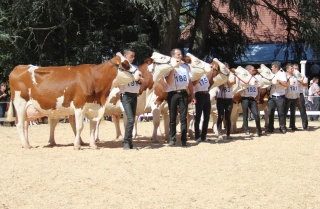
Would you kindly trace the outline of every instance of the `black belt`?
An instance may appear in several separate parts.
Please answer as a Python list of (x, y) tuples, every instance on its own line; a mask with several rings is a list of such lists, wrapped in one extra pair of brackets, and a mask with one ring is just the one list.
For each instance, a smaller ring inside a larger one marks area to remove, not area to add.
[(132, 96), (137, 96), (137, 93), (126, 92), (122, 93), (125, 95)]
[(242, 99), (254, 99), (254, 97), (242, 97)]
[(186, 92), (186, 89), (183, 89), (179, 90), (174, 90), (170, 92), (173, 92), (179, 93)]
[(272, 95), (270, 96), (273, 98), (284, 98), (286, 96), (284, 95), (276, 96)]
[(205, 94), (209, 92), (207, 91), (198, 91), (195, 93), (200, 93)]

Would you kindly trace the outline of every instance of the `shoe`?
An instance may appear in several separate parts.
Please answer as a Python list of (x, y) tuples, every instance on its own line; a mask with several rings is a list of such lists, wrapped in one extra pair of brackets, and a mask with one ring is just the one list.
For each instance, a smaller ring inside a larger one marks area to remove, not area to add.
[(230, 136), (227, 136), (228, 141), (229, 140), (232, 140), (234, 138)]
[(224, 136), (220, 135), (219, 134), (218, 139), (223, 139), (223, 137)]
[(246, 130), (245, 133), (245, 135), (250, 135), (250, 134), (249, 130)]
[(307, 130), (309, 128), (307, 127), (303, 127), (303, 130)]
[(195, 141), (198, 143), (202, 142), (203, 141), (200, 137)]
[(182, 142), (182, 147), (187, 147), (187, 142), (185, 141)]
[(258, 132), (255, 134), (259, 137), (263, 136), (262, 135), (262, 132)]
[(252, 121), (255, 119), (250, 117), (250, 118), (247, 120)]
[(168, 145), (171, 146), (175, 146), (175, 141), (170, 141)]
[(269, 129), (265, 132), (269, 133), (273, 133), (274, 131), (270, 129)]
[(131, 144), (125, 143), (123, 149), (124, 150), (128, 150), (132, 149), (130, 145)]
[(279, 131), (280, 129), (280, 133), (284, 133), (284, 134), (288, 131), (285, 129), (280, 128)]

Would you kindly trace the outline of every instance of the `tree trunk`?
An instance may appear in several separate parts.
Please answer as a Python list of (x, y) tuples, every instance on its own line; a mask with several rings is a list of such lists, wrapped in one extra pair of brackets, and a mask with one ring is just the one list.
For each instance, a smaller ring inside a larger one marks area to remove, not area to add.
[(179, 20), (181, 4), (181, 0), (168, 0), (168, 7), (167, 5), (168, 10), (166, 12), (169, 20), (165, 22), (163, 22), (161, 28), (162, 28), (160, 36), (160, 44), (159, 48), (161, 53), (168, 54), (169, 54), (172, 49), (177, 47), (178, 42), (180, 34), (179, 24)]
[(209, 29), (209, 20), (211, 15), (212, 7), (213, 0), (199, 0), (197, 10), (195, 22), (194, 26), (191, 33), (190, 43), (189, 48), (189, 52), (200, 58), (203, 58), (206, 53), (205, 54), (205, 49), (206, 41)]

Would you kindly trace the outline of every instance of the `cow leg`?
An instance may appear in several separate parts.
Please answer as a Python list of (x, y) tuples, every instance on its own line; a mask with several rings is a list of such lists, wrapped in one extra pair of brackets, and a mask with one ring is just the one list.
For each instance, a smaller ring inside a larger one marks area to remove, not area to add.
[(158, 143), (157, 135), (158, 129), (160, 125), (160, 110), (158, 109), (154, 109), (152, 110), (153, 118), (153, 130), (152, 139), (152, 143)]
[(236, 133), (237, 127), (237, 123), (236, 125), (238, 117), (239, 114), (237, 109), (237, 105), (234, 105), (234, 106), (231, 113), (231, 128), (230, 132), (231, 131), (230, 133)]
[(112, 115), (113, 121), (115, 126), (116, 132), (116, 139), (122, 139), (123, 137), (121, 133), (120, 124), (120, 116), (118, 115)]
[[(76, 127), (75, 116), (73, 115), (69, 115), (68, 119), (69, 118), (70, 127), (71, 126), (75, 136), (76, 134)], [(82, 139), (80, 135), (80, 145), (83, 145), (81, 146), (85, 145), (85, 144)]]
[(19, 99), (19, 101), (16, 97), (14, 103), (16, 110), (16, 117), (18, 118), (18, 122), (16, 123), (16, 127), (21, 140), (22, 146), (24, 148), (30, 149), (33, 146), (30, 146), (28, 139), (28, 131), (27, 131), (25, 126), (26, 126), (27, 121), (25, 121), (26, 113), (25, 106), (26, 108), (26, 101), (22, 99)]
[(133, 135), (132, 133), (133, 138), (137, 138), (137, 134), (138, 136), (137, 131), (137, 123), (139, 116), (136, 116), (135, 119), (133, 130)]
[[(166, 111), (162, 113), (162, 115), (164, 123), (164, 125), (165, 139), (168, 143), (169, 141), (169, 127), (170, 119), (167, 111)], [(179, 117), (176, 118), (179, 120)]]
[(96, 122), (95, 135), (94, 136), (95, 142), (100, 142), (99, 135), (99, 129), (101, 121), (102, 120), (100, 120)]
[[(194, 115), (188, 114), (187, 115), (187, 120), (188, 134), (190, 138), (190, 139), (194, 139), (195, 138), (193, 132), (194, 119)], [(192, 120), (192, 124), (191, 126), (191, 122)]]
[(268, 127), (268, 109), (267, 106), (264, 110), (264, 114), (265, 126), (266, 130)]
[(216, 113), (212, 112), (211, 111), (211, 115), (213, 123), (212, 127), (213, 131), (216, 135), (218, 135), (217, 124), (217, 120), (218, 118)]
[(96, 149), (98, 148), (95, 142), (96, 142), (95, 138), (96, 134), (95, 134), (97, 126), (97, 121), (91, 120), (90, 120), (90, 145), (89, 145), (91, 149)]
[(54, 133), (56, 126), (58, 122), (58, 119), (52, 118), (50, 118), (50, 135), (49, 142), (50, 146), (56, 146), (55, 138), (54, 137)]
[(74, 149), (80, 150), (81, 146), (80, 141), (80, 136), (83, 129), (83, 123), (84, 117), (83, 110), (81, 109), (76, 109), (75, 112), (75, 119), (76, 131), (74, 143)]

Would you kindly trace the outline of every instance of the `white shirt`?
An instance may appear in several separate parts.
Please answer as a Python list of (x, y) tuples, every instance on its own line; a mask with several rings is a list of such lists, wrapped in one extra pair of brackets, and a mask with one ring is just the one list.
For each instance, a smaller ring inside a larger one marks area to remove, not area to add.
[(199, 83), (194, 87), (194, 92), (203, 91), (208, 91), (209, 85), (210, 87), (209, 81), (206, 75), (203, 75), (200, 79)]
[(228, 98), (232, 99), (233, 97), (232, 86), (230, 89), (227, 84), (227, 83), (222, 84), (224, 85), (224, 90), (222, 91), (221, 92), (220, 87), (217, 93), (217, 98)]
[(250, 86), (243, 91), (241, 92), (241, 96), (244, 97), (256, 97), (258, 94), (258, 85), (254, 85), (256, 86)]
[[(179, 68), (174, 68), (174, 79), (172, 83), (167, 87), (166, 92), (174, 91), (179, 90), (187, 89), (187, 87), (189, 84), (189, 80), (191, 76), (189, 69), (189, 67), (185, 64), (181, 63)], [(168, 73), (164, 76), (166, 77), (170, 74)]]
[(294, 75), (292, 78), (293, 79), (295, 83), (296, 84), (292, 86), (288, 86), (287, 89), (285, 96), (286, 98), (290, 99), (294, 99), (298, 98), (300, 93), (299, 90), (297, 79)]
[[(280, 96), (285, 95), (286, 91), (286, 89), (287, 87), (282, 86), (282, 85), (278, 83), (276, 84), (275, 84), (271, 86), (270, 95), (276, 96)], [(279, 80), (277, 81), (282, 81), (287, 82), (287, 77), (285, 72), (281, 70), (279, 70), (275, 75), (275, 77)]]

